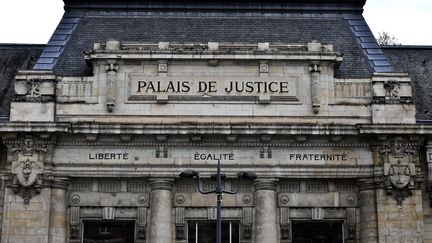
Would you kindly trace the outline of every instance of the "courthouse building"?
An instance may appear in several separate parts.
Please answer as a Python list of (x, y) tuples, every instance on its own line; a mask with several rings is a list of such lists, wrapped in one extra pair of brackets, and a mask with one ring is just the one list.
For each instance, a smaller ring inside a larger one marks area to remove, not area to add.
[[(0, 206), (1, 242), (58, 242), (215, 243), (216, 198), (214, 194), (203, 195), (197, 189), (195, 179), (179, 178), (180, 171), (193, 170), (200, 172), (202, 190), (214, 190), (217, 160), (221, 161), (225, 189), (239, 192), (224, 195), (222, 207), (222, 236), (225, 243), (355, 243), (432, 242), (432, 211), (431, 207), (432, 171), (432, 47), (418, 46), (379, 47), (362, 15), (365, 0), (306, 0), (266, 1), (214, 0), (202, 1), (118, 0), (65, 0), (65, 13), (47, 45), (26, 45), (0, 44), (0, 171), (1, 175)], [(242, 180), (237, 184), (238, 172), (253, 171), (259, 177), (254, 181)]]

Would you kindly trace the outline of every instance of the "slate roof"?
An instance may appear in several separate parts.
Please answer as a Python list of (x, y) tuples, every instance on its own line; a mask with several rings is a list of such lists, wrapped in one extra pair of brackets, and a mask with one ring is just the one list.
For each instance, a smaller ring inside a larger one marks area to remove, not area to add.
[(412, 81), (412, 88), (414, 99), (416, 106), (416, 116), (419, 122), (428, 122), (432, 121), (432, 46), (388, 46), (383, 48), (385, 54), (389, 59), (396, 71), (409, 73)]
[(8, 117), (10, 108), (10, 104), (12, 100), (14, 93), (14, 86), (13, 84), (15, 79), (14, 77), (18, 70), (31, 69), (35, 63), (45, 46), (46, 45), (38, 45), (16, 44), (0, 44), (0, 120)]
[(265, 1), (213, 1), (173, 1), (147, 1), (141, 0), (111, 1), (93, 0), (89, 1), (75, 0), (66, 0), (66, 13), (34, 68), (44, 70), (52, 70), (59, 76), (76, 76), (91, 75), (91, 68), (86, 65), (83, 52), (92, 49), (95, 42), (102, 42), (112, 39), (122, 41), (145, 42), (210, 42), (278, 42), (303, 44), (315, 40), (335, 46), (336, 51), (343, 53), (345, 59), (335, 74), (337, 78), (370, 78), (374, 72), (393, 72), (390, 64), (377, 44), (361, 13), (365, 0), (301, 0), (283, 1), (273, 0), (269, 3)]

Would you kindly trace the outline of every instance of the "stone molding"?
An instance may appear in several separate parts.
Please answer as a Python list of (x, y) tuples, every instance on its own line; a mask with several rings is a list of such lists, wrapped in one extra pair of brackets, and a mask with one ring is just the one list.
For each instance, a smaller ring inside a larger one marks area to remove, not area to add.
[[(283, 177), (308, 178), (325, 178), (329, 177), (348, 178), (357, 178), (370, 177), (375, 175), (375, 168), (372, 166), (342, 166), (338, 165), (332, 166), (299, 166), (281, 165), (276, 168), (264, 166), (257, 167), (257, 174), (259, 178), (274, 178), (275, 174), (285, 176)], [(98, 171), (91, 171), (90, 168), (94, 168), (94, 164), (80, 164), (80, 165), (65, 163), (56, 163), (56, 173), (79, 177), (80, 176), (104, 176), (108, 177), (117, 176), (150, 176), (173, 177), (174, 174), (178, 174), (178, 169), (172, 165), (170, 169), (165, 166), (153, 166), (150, 168), (148, 164), (136, 165), (136, 169), (132, 172), (122, 164), (108, 164), (104, 165), (102, 164), (98, 166)], [(192, 169), (205, 169), (207, 170), (199, 174), (204, 178), (214, 174), (214, 166), (207, 166), (209, 167), (189, 168)], [(227, 177), (235, 178), (238, 172), (242, 170), (242, 168), (225, 168), (224, 171)], [(249, 168), (244, 167), (244, 171)]]
[(332, 45), (326, 45), (319, 43), (296, 44), (280, 43), (229, 43), (219, 42), (197, 43), (180, 43), (170, 42), (148, 43), (132, 43), (110, 40), (110, 41), (94, 44), (94, 49), (84, 53), (87, 60), (122, 59), (154, 59), (158, 60), (175, 59), (215, 60), (228, 59), (257, 60), (264, 59), (260, 56), (265, 55), (265, 60), (303, 60), (307, 61), (314, 60), (333, 62), (338, 65), (343, 59), (341, 54), (334, 51)]
[(360, 192), (363, 191), (375, 190), (375, 183), (374, 179), (370, 178), (362, 178), (357, 181), (358, 189)]
[(161, 179), (151, 178), (150, 177), (149, 182), (151, 189), (152, 192), (158, 190), (166, 190), (171, 191), (173, 187), (173, 185), (174, 179)]
[(69, 179), (67, 178), (60, 178), (56, 177), (52, 180), (51, 184), (51, 188), (54, 189), (56, 189), (67, 190), (69, 185)]
[(81, 146), (85, 147), (92, 146), (140, 146), (146, 146), (151, 147), (158, 146), (160, 157), (163, 157), (165, 152), (166, 147), (237, 147), (259, 147), (267, 150), (273, 147), (317, 147), (370, 147), (367, 142), (330, 142), (315, 142), (311, 141), (299, 142), (278, 141), (266, 142), (262, 142), (258, 141), (254, 142), (245, 142), (239, 141), (235, 142), (221, 141), (214, 141), (208, 142), (204, 141), (196, 142), (191, 141), (187, 142), (183, 141), (168, 141), (164, 142), (156, 141), (87, 141), (84, 140), (80, 141), (59, 141), (57, 145), (60, 146)]
[(277, 186), (277, 182), (274, 180), (258, 180), (254, 183), (255, 189), (255, 191), (265, 190), (276, 191)]

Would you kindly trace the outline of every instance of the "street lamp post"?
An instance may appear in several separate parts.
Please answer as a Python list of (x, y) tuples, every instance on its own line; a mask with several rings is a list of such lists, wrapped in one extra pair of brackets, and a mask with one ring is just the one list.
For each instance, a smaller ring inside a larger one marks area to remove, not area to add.
[(192, 170), (186, 170), (178, 175), (182, 178), (197, 178), (195, 179), (197, 190), (202, 194), (206, 194), (215, 193), (217, 197), (217, 214), (216, 225), (217, 223), (216, 232), (216, 243), (221, 243), (221, 206), (223, 198), (223, 193), (234, 194), (238, 193), (240, 181), (241, 179), (254, 180), (257, 178), (256, 174), (253, 172), (242, 172), (238, 173), (237, 181), (236, 185), (236, 189), (233, 191), (224, 190), (221, 183), (223, 178), (225, 178), (225, 175), (221, 173), (221, 163), (218, 159), (217, 169), (216, 180), (216, 186), (215, 190), (203, 191), (200, 186), (200, 181), (199, 172)]

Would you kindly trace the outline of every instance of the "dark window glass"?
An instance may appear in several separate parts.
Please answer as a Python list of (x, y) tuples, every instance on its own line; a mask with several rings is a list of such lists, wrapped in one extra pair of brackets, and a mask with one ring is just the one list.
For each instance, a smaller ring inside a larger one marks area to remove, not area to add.
[(83, 242), (86, 243), (134, 243), (134, 233), (135, 223), (132, 221), (118, 221), (114, 222), (100, 221), (84, 221), (84, 238)]
[[(216, 243), (216, 222), (200, 221), (193, 221), (188, 223), (188, 243)], [(222, 238), (221, 236), (222, 243), (239, 243), (239, 237), (240, 239), (239, 231), (239, 227), (240, 227), (238, 222), (222, 222)]]
[(294, 243), (343, 243), (342, 223), (334, 222), (293, 222), (292, 227), (292, 236), (293, 234), (292, 241)]

